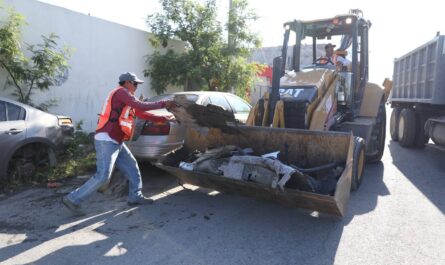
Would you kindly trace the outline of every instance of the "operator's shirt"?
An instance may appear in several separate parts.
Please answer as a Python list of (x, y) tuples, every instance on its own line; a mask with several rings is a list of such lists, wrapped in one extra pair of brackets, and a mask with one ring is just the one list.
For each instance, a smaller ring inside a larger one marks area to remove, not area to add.
[[(144, 102), (140, 101), (130, 94), (126, 88), (120, 88), (113, 96), (111, 102), (111, 109), (123, 109), (125, 105), (127, 105), (137, 110), (143, 111), (164, 108), (166, 103), (162, 101), (158, 102)], [(108, 121), (103, 128), (96, 131), (95, 140), (104, 141), (110, 141), (119, 144), (123, 143), (124, 134), (121, 129), (117, 121), (119, 117), (118, 113), (114, 111), (110, 115), (110, 119), (115, 119), (117, 122), (112, 122)]]

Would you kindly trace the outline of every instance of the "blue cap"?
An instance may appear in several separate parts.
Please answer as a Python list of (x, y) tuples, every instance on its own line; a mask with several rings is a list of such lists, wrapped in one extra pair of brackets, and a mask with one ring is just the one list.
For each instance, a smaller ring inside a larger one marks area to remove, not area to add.
[(136, 82), (141, 84), (145, 82), (141, 80), (135, 75), (136, 74), (129, 72), (128, 72), (121, 74), (119, 77), (119, 82), (131, 81)]

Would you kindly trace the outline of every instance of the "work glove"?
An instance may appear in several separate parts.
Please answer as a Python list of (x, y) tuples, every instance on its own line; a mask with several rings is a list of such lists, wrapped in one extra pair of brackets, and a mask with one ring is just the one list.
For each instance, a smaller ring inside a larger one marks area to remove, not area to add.
[(168, 110), (175, 108), (179, 106), (174, 100), (167, 100), (165, 101), (164, 102), (165, 108)]

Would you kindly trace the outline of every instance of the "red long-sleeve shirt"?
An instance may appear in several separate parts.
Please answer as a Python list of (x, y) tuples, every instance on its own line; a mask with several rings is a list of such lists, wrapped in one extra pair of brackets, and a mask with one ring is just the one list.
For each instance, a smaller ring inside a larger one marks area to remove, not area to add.
[[(126, 88), (122, 87), (117, 91), (116, 91), (111, 100), (111, 109), (123, 109), (127, 105), (135, 109), (142, 111), (164, 108), (165, 106), (165, 102), (144, 102), (140, 101), (130, 94)], [(96, 133), (104, 132), (108, 133), (111, 138), (119, 143), (123, 143), (124, 134), (121, 129), (118, 122), (112, 122), (108, 121), (104, 127), (96, 131)], [(119, 117), (119, 113), (112, 111), (110, 115), (110, 119), (113, 120), (113, 119), (117, 121)]]

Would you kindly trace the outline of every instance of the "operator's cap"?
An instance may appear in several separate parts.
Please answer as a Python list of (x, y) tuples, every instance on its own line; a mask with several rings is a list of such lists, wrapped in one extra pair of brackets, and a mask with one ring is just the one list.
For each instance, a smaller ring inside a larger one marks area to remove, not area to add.
[(145, 82), (141, 80), (135, 75), (136, 74), (130, 72), (128, 72), (121, 74), (119, 77), (119, 82), (132, 81), (141, 84)]
[(325, 45), (325, 49), (333, 47), (332, 48), (336, 47), (337, 46), (330, 43), (329, 43)]

